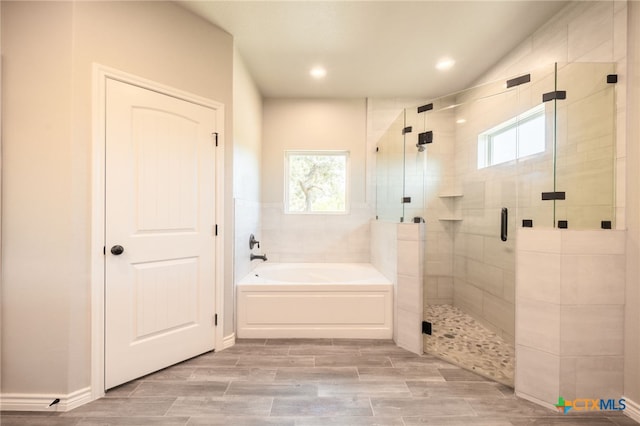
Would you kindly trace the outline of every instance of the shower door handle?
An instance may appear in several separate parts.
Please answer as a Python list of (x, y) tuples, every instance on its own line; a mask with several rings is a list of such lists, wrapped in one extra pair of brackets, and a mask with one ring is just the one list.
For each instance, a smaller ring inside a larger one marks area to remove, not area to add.
[(508, 225), (508, 209), (504, 206), (501, 211), (501, 240), (503, 241), (507, 241)]

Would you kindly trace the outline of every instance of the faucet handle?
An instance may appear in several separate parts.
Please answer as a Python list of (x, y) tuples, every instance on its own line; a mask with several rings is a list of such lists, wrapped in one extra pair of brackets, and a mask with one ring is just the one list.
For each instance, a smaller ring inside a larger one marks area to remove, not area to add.
[(260, 247), (260, 245), (259, 241), (256, 240), (254, 235), (252, 234), (251, 233), (249, 240), (249, 246), (251, 251), (256, 245), (259, 249)]

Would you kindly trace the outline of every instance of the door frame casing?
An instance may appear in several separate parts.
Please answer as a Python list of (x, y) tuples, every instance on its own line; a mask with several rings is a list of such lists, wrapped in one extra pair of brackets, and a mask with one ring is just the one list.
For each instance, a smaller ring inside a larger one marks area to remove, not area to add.
[[(91, 365), (91, 398), (95, 400), (105, 395), (105, 279), (105, 190), (106, 108), (106, 83), (109, 78), (216, 110), (216, 132), (218, 133), (215, 160), (216, 187), (215, 222), (219, 230), (224, 229), (224, 104), (115, 69), (94, 63), (92, 74), (92, 133), (91, 232)], [(223, 347), (224, 313), (223, 309), (224, 285), (224, 234), (219, 232), (215, 239), (215, 258), (211, 260), (215, 265), (215, 310), (218, 320), (215, 335), (214, 348), (219, 349)]]

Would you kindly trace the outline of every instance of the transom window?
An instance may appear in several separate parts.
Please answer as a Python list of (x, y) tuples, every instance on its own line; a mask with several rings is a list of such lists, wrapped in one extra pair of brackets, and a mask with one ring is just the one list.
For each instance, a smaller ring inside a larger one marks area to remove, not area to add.
[(503, 163), (535, 154), (544, 152), (546, 148), (545, 139), (545, 114), (544, 103), (530, 110), (478, 135), (478, 169)]
[(317, 213), (346, 213), (348, 209), (347, 189), (349, 152), (345, 151), (285, 151), (285, 212), (302, 214)]

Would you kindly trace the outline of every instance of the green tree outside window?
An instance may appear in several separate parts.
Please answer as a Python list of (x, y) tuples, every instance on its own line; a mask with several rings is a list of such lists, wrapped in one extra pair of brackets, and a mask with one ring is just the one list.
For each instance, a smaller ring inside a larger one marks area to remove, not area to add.
[(288, 151), (286, 155), (287, 199), (286, 207), (288, 213), (343, 213), (347, 211), (347, 174), (348, 152), (300, 152)]

